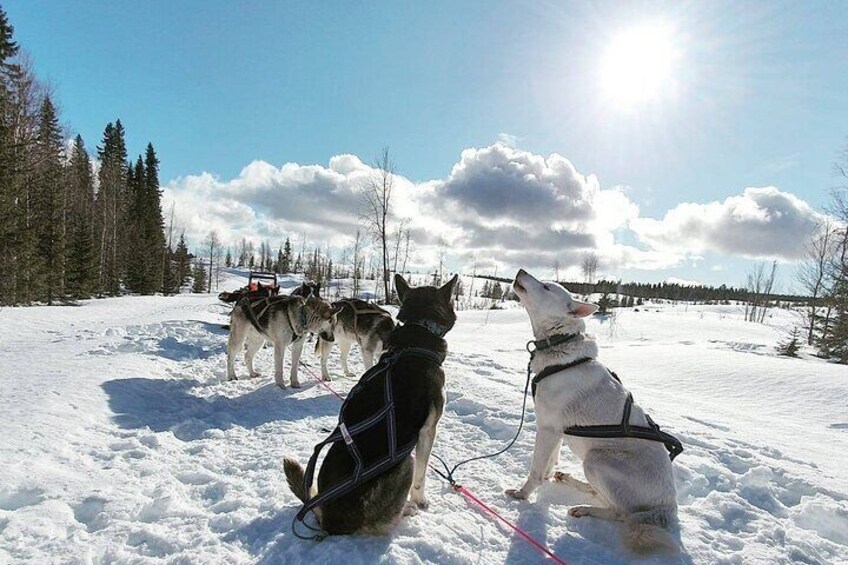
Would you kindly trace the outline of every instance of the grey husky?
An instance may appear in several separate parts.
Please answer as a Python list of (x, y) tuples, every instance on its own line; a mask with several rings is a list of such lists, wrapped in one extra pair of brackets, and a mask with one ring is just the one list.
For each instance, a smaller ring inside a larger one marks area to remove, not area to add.
[[(313, 509), (323, 530), (330, 534), (385, 534), (395, 526), (403, 515), (411, 515), (428, 505), (424, 487), (427, 466), (445, 401), (444, 389), (445, 377), (440, 364), (424, 362), (411, 355), (396, 361), (389, 376), (395, 409), (393, 425), (390, 429), (385, 420), (358, 433), (351, 441), (356, 443), (361, 464), (366, 468), (390, 456), (386, 441), (388, 430), (393, 430), (397, 445), (408, 445), (414, 441), (415, 458), (410, 454), (336, 498), (331, 498)], [(424, 349), (443, 360), (447, 352), (447, 344), (443, 337), (453, 326), (456, 320), (451, 301), (457, 276), (440, 288), (429, 286), (412, 289), (400, 275), (395, 275), (395, 283), (402, 306), (397, 318), (405, 323), (394, 328), (387, 338), (385, 355), (399, 354), (406, 348)], [(332, 443), (321, 465), (316, 485), (304, 485), (305, 468), (294, 459), (285, 458), (284, 469), (290, 490), (302, 501), (332, 490), (352, 476), (357, 465), (344, 442)], [(384, 401), (385, 380), (361, 380), (362, 389), (345, 402), (345, 423), (352, 428), (373, 417)]]
[(251, 378), (259, 376), (253, 365), (254, 356), (267, 339), (274, 347), (274, 367), (276, 385), (284, 389), (283, 364), (286, 346), (292, 345), (292, 354), (290, 376), (292, 387), (299, 387), (298, 374), (298, 365), (306, 336), (310, 333), (317, 333), (325, 340), (332, 341), (332, 325), (336, 312), (328, 302), (322, 299), (313, 297), (306, 298), (300, 297), (278, 296), (253, 300), (243, 299), (233, 309), (230, 319), (230, 331), (227, 354), (227, 370), (228, 380), (236, 380), (234, 365), (235, 356), (245, 344), (245, 361)]
[(331, 305), (339, 311), (333, 323), (332, 333), (335, 341), (331, 342), (319, 338), (316, 351), (321, 355), (322, 378), (326, 381), (331, 380), (327, 367), (327, 360), (334, 342), (339, 344), (343, 373), (348, 377), (354, 376), (348, 365), (348, 359), (351, 348), (354, 343), (358, 344), (362, 352), (363, 363), (366, 370), (374, 366), (374, 360), (380, 356), (387, 338), (394, 327), (391, 312), (362, 300), (350, 298), (337, 301)]

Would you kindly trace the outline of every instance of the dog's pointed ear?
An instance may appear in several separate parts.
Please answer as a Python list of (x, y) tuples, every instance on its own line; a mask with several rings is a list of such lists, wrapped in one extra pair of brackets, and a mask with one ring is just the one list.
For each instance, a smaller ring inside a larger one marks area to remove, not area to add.
[(440, 287), (439, 291), (446, 300), (449, 301), (453, 298), (454, 294), (454, 290), (458, 280), (458, 274), (455, 274), (447, 283)]
[(581, 318), (589, 316), (599, 309), (598, 305), (581, 301), (573, 300), (570, 309), (571, 313), (574, 317)]
[(411, 287), (403, 277), (398, 273), (396, 273), (394, 279), (395, 288), (398, 295), (399, 302), (402, 304), (404, 302), (405, 298)]

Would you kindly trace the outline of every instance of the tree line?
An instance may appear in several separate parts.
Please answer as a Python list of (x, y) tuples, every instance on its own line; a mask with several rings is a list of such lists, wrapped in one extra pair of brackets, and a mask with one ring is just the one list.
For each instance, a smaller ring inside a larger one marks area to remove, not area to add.
[(159, 160), (152, 143), (132, 162), (128, 157), (125, 128), (119, 119), (106, 125), (96, 153), (96, 168), (81, 135), (67, 141), (52, 93), (34, 74), (31, 62), (22, 55), (6, 13), (0, 7), (0, 265), (0, 305), (54, 303), (96, 296), (111, 296), (126, 292), (145, 293), (177, 291), (189, 278), (189, 253), (183, 236), (173, 252), (165, 237), (159, 181)]
[(830, 201), (820, 222), (806, 243), (805, 258), (798, 272), (798, 281), (808, 294), (803, 336), (808, 345), (814, 345), (823, 357), (834, 358), (843, 363), (848, 363), (848, 147), (846, 147), (833, 166), (837, 182), (831, 191)]

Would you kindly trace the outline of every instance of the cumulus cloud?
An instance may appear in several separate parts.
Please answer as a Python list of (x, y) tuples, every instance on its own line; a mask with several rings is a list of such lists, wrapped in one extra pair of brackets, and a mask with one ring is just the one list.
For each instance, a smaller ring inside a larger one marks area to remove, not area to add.
[[(582, 174), (567, 158), (557, 154), (542, 156), (497, 143), (488, 147), (465, 149), (447, 177), (418, 183), (399, 175), (395, 177), (395, 213), (409, 222), (414, 247), (413, 268), (432, 268), (440, 249), (448, 251), (449, 268), (465, 268), (471, 265), (498, 265), (501, 271), (520, 266), (550, 270), (557, 261), (562, 269), (576, 268), (588, 251), (597, 254), (603, 271), (610, 272), (620, 268), (666, 269), (707, 251), (735, 255), (794, 258), (800, 254), (803, 240), (817, 218), (815, 211), (794, 195), (771, 188), (749, 188), (741, 195), (706, 204), (680, 204), (660, 219), (640, 218), (639, 208), (621, 188), (603, 189), (595, 176)], [(353, 155), (336, 155), (326, 166), (289, 163), (278, 167), (260, 160), (247, 165), (235, 179), (224, 180), (207, 173), (174, 179), (165, 188), (165, 205), (174, 204), (179, 225), (196, 244), (213, 228), (230, 245), (242, 238), (270, 241), (276, 247), (287, 235), (297, 242), (304, 236), (310, 247), (330, 245), (337, 249), (349, 245), (359, 225), (359, 192), (376, 171)]]
[(662, 219), (639, 218), (630, 223), (632, 230), (654, 249), (693, 253), (711, 251), (730, 255), (795, 260), (803, 255), (804, 243), (821, 217), (804, 201), (791, 193), (783, 192), (774, 187), (746, 188), (741, 195), (729, 197), (721, 202), (716, 201), (705, 204), (683, 203), (668, 211)]

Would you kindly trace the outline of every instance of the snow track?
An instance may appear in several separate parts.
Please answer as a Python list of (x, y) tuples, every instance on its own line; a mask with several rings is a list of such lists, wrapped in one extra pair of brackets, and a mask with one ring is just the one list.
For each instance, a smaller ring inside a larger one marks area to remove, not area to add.
[[(427, 479), (431, 508), (404, 522), (390, 537), (336, 537), (320, 543), (300, 542), (289, 529), (298, 504), (285, 485), (280, 462), (285, 455), (306, 461), (314, 446), (336, 422), (339, 400), (302, 373), (303, 388), (280, 390), (272, 384), (270, 348), (258, 353), (259, 379), (225, 382), (226, 316), (211, 296), (184, 295), (177, 297), (133, 297), (85, 302), (81, 307), (46, 307), (0, 310), (0, 414), (3, 424), (0, 440), (0, 561), (95, 563), (389, 563), (538, 563), (541, 555), (454, 495), (432, 472)], [(620, 314), (615, 324), (593, 320), (590, 329), (601, 340), (601, 360), (616, 371), (655, 420), (682, 440), (687, 449), (675, 462), (685, 563), (848, 563), (848, 418), (848, 369), (811, 359), (789, 360), (771, 354), (780, 333), (773, 328), (741, 322), (731, 309), (667, 306)], [(492, 312), (463, 312), (448, 339), (451, 351), (446, 364), (448, 400), (434, 449), (450, 463), (501, 448), (511, 437), (520, 416), (529, 326), (521, 309)], [(568, 507), (591, 499), (562, 485), (547, 483), (529, 503), (505, 498), (503, 489), (520, 486), (529, 467), (535, 423), (531, 405), (524, 432), (514, 448), (496, 459), (473, 462), (459, 470), (457, 480), (570, 563), (626, 563), (633, 560), (620, 543), (617, 524), (566, 516)], [(578, 462), (564, 448), (558, 469), (582, 476)], [(354, 381), (338, 378), (331, 386), (344, 395)], [(341, 375), (336, 351), (331, 356), (331, 373)], [(318, 365), (308, 344), (303, 359)]]

